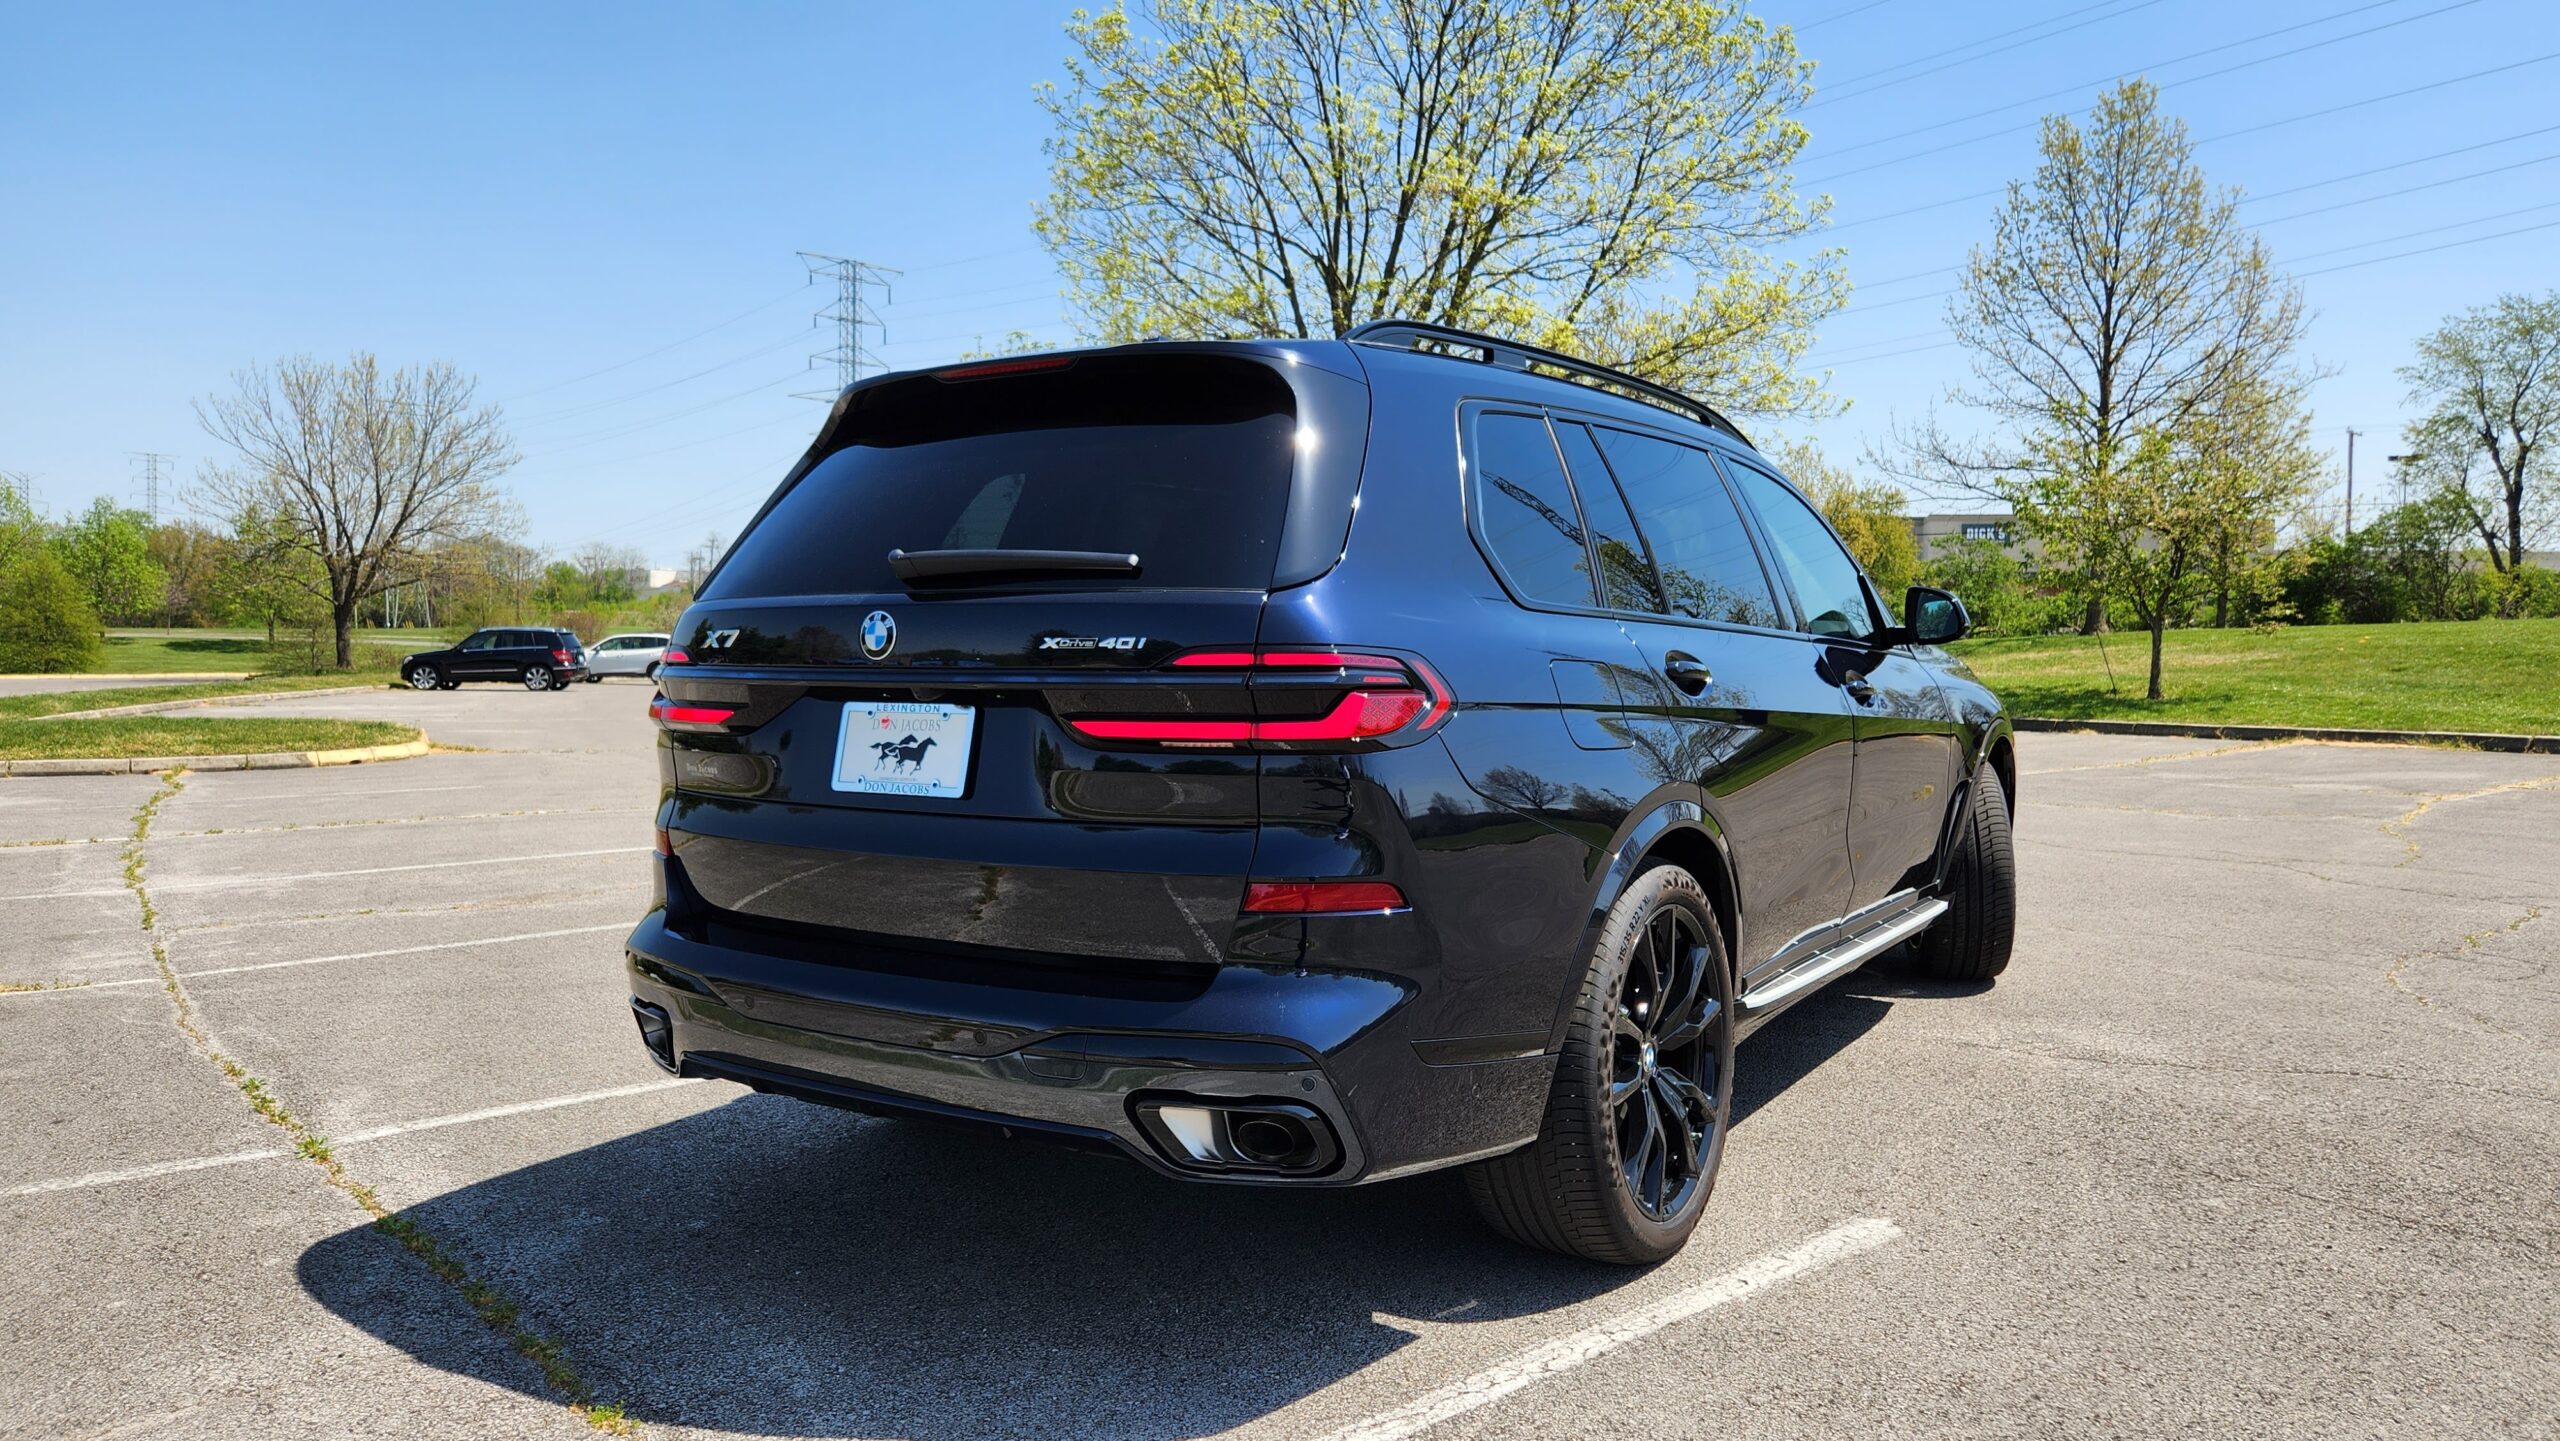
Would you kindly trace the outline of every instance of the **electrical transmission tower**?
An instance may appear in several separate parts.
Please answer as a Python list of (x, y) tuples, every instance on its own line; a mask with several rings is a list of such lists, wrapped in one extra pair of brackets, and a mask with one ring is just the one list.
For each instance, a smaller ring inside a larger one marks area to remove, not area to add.
[(798, 397), (832, 402), (843, 389), (859, 379), (867, 362), (878, 368), (881, 362), (863, 344), (866, 330), (885, 340), (885, 325), (871, 299), (875, 292), (883, 306), (892, 299), (888, 278), (901, 272), (859, 260), (811, 252), (798, 252), (811, 279), (832, 278), (837, 289), (834, 303), (814, 315), (813, 326), (834, 326), (836, 341), (834, 348), (810, 356), (811, 369), (832, 360), (837, 372), (837, 387), (825, 391), (800, 393)]
[(154, 527), (160, 522), (160, 490), (163, 463), (173, 461), (176, 457), (161, 453), (145, 451), (128, 453), (130, 458), (139, 462), (146, 503), (144, 507)]

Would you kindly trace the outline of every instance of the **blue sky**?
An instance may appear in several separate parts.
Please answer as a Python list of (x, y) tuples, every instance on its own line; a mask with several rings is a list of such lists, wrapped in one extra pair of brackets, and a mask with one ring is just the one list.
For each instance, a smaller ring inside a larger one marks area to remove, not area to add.
[[(0, 469), (32, 473), (49, 509), (140, 493), (130, 451), (166, 452), (183, 476), (214, 455), (189, 409), (243, 363), (296, 353), (451, 359), (505, 405), (526, 460), (511, 479), (538, 545), (630, 544), (669, 564), (709, 531), (732, 534), (814, 430), (830, 371), (803, 368), (825, 344), (795, 250), (816, 249), (898, 267), (882, 355), (892, 365), (926, 364), (1018, 328), (1055, 340), (1074, 330), (1027, 222), (1047, 183), (1035, 86), (1060, 75), (1066, 4), (268, 6), (224, 10), (0, 3)], [(1962, 378), (1962, 352), (1943, 344), (1940, 296), (1996, 203), (1982, 194), (2031, 169), (2036, 116), (2085, 105), (2106, 78), (2149, 72), (2198, 137), (2209, 176), (2255, 196), (2244, 211), (2308, 289), (2314, 359), (2338, 372), (2314, 393), (2320, 443), (2340, 452), (2354, 426), (2364, 513), (2407, 413), (2393, 368), (2440, 317), (2503, 291), (2560, 286), (2560, 227), (2560, 207), (2560, 8), (2542, 0), (2082, 0), (1954, 6), (1921, 0), (1768, 0), (1820, 66), (1802, 183), (1827, 195), (1858, 297), (1823, 329), (1817, 354), (1849, 411), (1808, 430), (1845, 461)]]

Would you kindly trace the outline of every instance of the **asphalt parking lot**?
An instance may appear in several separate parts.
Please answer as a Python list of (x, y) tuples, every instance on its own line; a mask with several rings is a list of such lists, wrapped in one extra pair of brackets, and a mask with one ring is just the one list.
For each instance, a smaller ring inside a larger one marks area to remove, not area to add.
[(2560, 1399), (2560, 758), (2431, 749), (2022, 736), (2022, 927), (2011, 973), (1987, 990), (1925, 985), (1880, 966), (1804, 1005), (1743, 1046), (1736, 1127), (1716, 1200), (1690, 1249), (1655, 1271), (1601, 1270), (1511, 1248), (1481, 1231), (1448, 1177), (1314, 1195), (1177, 1186), (1116, 1162), (840, 1114), (654, 1071), (626, 1019), (617, 943), (643, 903), (651, 773), (643, 685), (609, 684), (538, 696), (502, 688), (308, 697), (259, 710), (412, 718), (459, 752), (354, 769), (0, 780), (0, 982), (84, 984), (0, 995), (0, 1437), (572, 1437), (593, 1434), (466, 1301), (386, 1235), (183, 1034), (156, 943), (207, 1039), (332, 1148), (347, 1174), (446, 1244), (648, 1435), (870, 1437), (1983, 1435), (2554, 1436)]

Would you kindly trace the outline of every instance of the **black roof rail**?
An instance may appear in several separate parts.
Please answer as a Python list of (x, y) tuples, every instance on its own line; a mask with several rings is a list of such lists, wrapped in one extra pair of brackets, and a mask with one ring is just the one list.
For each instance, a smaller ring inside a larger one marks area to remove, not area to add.
[(1686, 416), (1750, 445), (1748, 438), (1719, 411), (1685, 394), (1625, 372), (1540, 347), (1429, 322), (1401, 319), (1365, 322), (1342, 337), (1349, 342), (1463, 358), (1529, 374), (1539, 374), (1618, 393)]

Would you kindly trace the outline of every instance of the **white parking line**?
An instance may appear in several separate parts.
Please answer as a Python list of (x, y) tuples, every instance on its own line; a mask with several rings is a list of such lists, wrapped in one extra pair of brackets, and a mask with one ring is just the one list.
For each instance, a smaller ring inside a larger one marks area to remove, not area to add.
[(1331, 1433), (1324, 1441), (1404, 1441), (1445, 1420), (1488, 1405), (1539, 1380), (1569, 1371), (1662, 1329), (1837, 1261), (1887, 1244), (1902, 1233), (1894, 1223), (1881, 1217), (1848, 1220), (1787, 1250), (1766, 1255), (1651, 1304), (1518, 1354), (1485, 1370), (1435, 1390), (1402, 1407), (1373, 1416)]
[[(510, 865), (545, 860), (642, 853), (650, 849), (644, 846), (626, 846), (523, 855), (277, 875), (233, 876), (151, 882), (153, 892), (194, 891), (251, 886), (286, 884), (300, 881), (487, 865)], [(126, 887), (112, 887), (0, 896), (0, 901), (32, 900), (126, 894)]]
[[(700, 1078), (665, 1078), (657, 1080), (595, 1091), (511, 1104), (356, 1131), (328, 1139), (333, 1146), (356, 1143), (440, 1128), (644, 1094), (698, 1084)], [(245, 1164), (287, 1156), (290, 1152), (273, 1148), (241, 1151), (29, 1183), (0, 1191), (0, 1199), (88, 1188), (176, 1173)]]
[[(179, 973), (182, 980), (346, 961), (370, 959), (629, 929), (634, 923), (628, 920), (601, 924), (314, 957), (193, 970)], [(18, 995), (67, 995), (116, 987), (162, 984), (157, 975), (138, 978), (93, 982), (78, 986), (41, 991), (0, 993), (0, 999)]]

